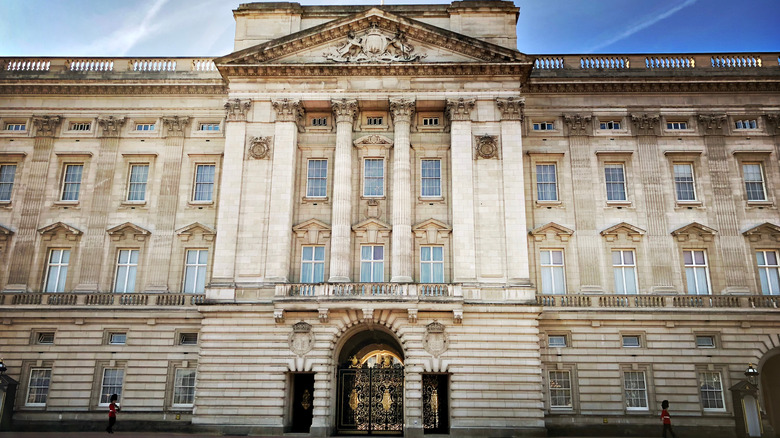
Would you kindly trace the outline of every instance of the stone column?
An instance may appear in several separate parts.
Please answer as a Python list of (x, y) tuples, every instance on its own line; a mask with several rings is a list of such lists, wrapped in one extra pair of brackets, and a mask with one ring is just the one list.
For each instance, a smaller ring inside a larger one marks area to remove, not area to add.
[(277, 116), (274, 131), (270, 204), (270, 215), (268, 231), (267, 256), (265, 280), (271, 282), (288, 282), (291, 260), (292, 230), (295, 180), (297, 159), (297, 148), (298, 120), (304, 115), (299, 99), (279, 99), (271, 101)]
[(528, 249), (528, 231), (525, 204), (523, 152), (522, 137), (522, 126), (524, 106), (524, 98), (498, 98), (496, 102), (501, 115), (501, 120), (500, 124), (503, 161), (503, 193), (505, 216), (505, 229), (507, 276), (507, 284), (512, 285), (530, 285), (530, 273)]
[(190, 117), (169, 116), (161, 118), (165, 129), (165, 142), (160, 154), (163, 165), (163, 169), (156, 213), (156, 225), (153, 232), (151, 242), (149, 279), (145, 290), (155, 292), (169, 292), (168, 278), (172, 261), (171, 255), (175, 230), (175, 222), (179, 197), (179, 189), (181, 174), (183, 148), (186, 129), (190, 122)]
[(341, 99), (332, 101), (332, 107), (336, 124), (336, 143), (333, 178), (333, 198), (331, 228), (330, 277), (328, 282), (350, 282), (351, 222), (352, 207), (351, 203), (352, 181), (352, 125), (358, 109), (356, 100)]
[[(594, 178), (601, 170), (594, 171), (592, 164), (593, 155), (590, 146), (590, 136), (592, 132), (591, 117), (579, 115), (565, 115), (564, 119), (570, 144), (572, 182), (576, 215), (575, 221), (577, 249), (580, 278), (580, 291), (585, 293), (594, 292), (603, 292), (601, 277), (602, 266), (601, 262), (602, 246), (601, 238), (596, 229), (596, 207), (593, 197), (594, 190), (601, 189), (594, 187), (593, 181), (598, 179)], [(567, 289), (571, 289), (573, 285), (567, 285)]]
[(392, 251), (391, 282), (404, 283), (409, 283), (413, 281), (413, 262), (415, 258), (413, 253), (412, 218), (410, 130), (411, 119), (415, 110), (415, 101), (406, 99), (390, 99), (390, 108), (394, 123), (394, 144), (392, 208)]
[(698, 120), (700, 132), (704, 135), (704, 141), (707, 152), (706, 156), (710, 175), (713, 198), (712, 203), (718, 236), (715, 242), (721, 257), (721, 266), (725, 278), (726, 286), (722, 293), (749, 293), (748, 278), (745, 268), (745, 260), (751, 260), (751, 256), (746, 253), (745, 240), (739, 229), (739, 219), (736, 213), (744, 208), (736, 204), (736, 199), (733, 195), (732, 187), (730, 179), (732, 174), (727, 164), (730, 158), (728, 153), (724, 135), (724, 128), (728, 118), (724, 113), (720, 115), (699, 115)]
[(90, 212), (87, 229), (84, 237), (81, 255), (79, 283), (73, 290), (94, 292), (99, 290), (101, 268), (105, 265), (110, 267), (110, 263), (104, 263), (103, 252), (105, 245), (108, 214), (110, 205), (110, 198), (116, 166), (121, 129), (125, 122), (125, 118), (108, 117), (98, 117), (100, 139), (99, 154), (97, 160), (97, 168), (96, 183), (89, 199), (91, 206), (85, 206), (85, 210)]
[(230, 99), (224, 106), (226, 111), (224, 156), (222, 166), (220, 187), (229, 188), (230, 192), (223, 190), (218, 202), (217, 234), (213, 259), (211, 281), (206, 292), (209, 299), (223, 299), (230, 300), (234, 298), (235, 266), (239, 225), (240, 207), (242, 194), (247, 116), (251, 107), (251, 100)]
[(649, 250), (652, 278), (649, 292), (656, 293), (670, 293), (675, 291), (672, 261), (678, 259), (673, 255), (677, 252), (669, 235), (669, 226), (666, 212), (667, 206), (665, 185), (666, 173), (661, 166), (665, 159), (659, 149), (657, 133), (660, 118), (656, 115), (651, 116), (646, 114), (632, 114), (631, 119), (636, 137), (641, 177), (645, 196), (647, 231), (646, 240)]
[(29, 175), (27, 179), (27, 188), (22, 202), (19, 206), (20, 212), (20, 221), (14, 239), (7, 290), (22, 291), (40, 290), (40, 284), (29, 285), (30, 278), (37, 241), (37, 232), (40, 213), (44, 206), (46, 183), (51, 157), (55, 132), (61, 121), (61, 116), (33, 116), (32, 120), (35, 134), (33, 146), (33, 153), (29, 168)]
[(475, 247), (474, 181), (473, 174), (473, 154), (470, 112), (475, 107), (476, 99), (448, 99), (446, 105), (447, 114), (450, 119), (451, 127), (452, 208), (453, 222), (453, 263), (452, 278), (454, 283), (471, 282), (476, 282)]

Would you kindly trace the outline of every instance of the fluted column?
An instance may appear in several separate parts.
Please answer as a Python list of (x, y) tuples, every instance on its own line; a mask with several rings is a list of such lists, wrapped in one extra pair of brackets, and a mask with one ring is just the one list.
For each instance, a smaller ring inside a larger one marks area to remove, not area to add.
[(160, 183), (155, 230), (152, 235), (151, 244), (151, 255), (149, 279), (145, 290), (154, 292), (169, 291), (168, 278), (171, 265), (171, 256), (175, 227), (175, 222), (179, 198), (179, 191), (185, 131), (190, 122), (190, 117), (169, 116), (161, 118), (165, 129), (165, 142), (160, 154), (163, 164), (163, 171)]
[(111, 192), (115, 173), (121, 129), (125, 122), (125, 117), (117, 118), (110, 116), (97, 118), (100, 129), (100, 145), (97, 166), (96, 184), (88, 200), (90, 206), (85, 207), (85, 211), (90, 211), (88, 226), (83, 241), (80, 266), (79, 284), (73, 289), (79, 291), (98, 291), (101, 269), (104, 265), (103, 258), (103, 252), (107, 236), (106, 235), (107, 223)]
[(246, 134), (247, 115), (251, 106), (251, 100), (230, 99), (224, 106), (226, 111), (224, 156), (222, 166), (220, 187), (230, 188), (231, 196), (220, 196), (218, 202), (217, 233), (211, 280), (206, 292), (209, 299), (234, 299), (233, 287), (235, 280), (235, 264), (237, 249), (241, 196), (243, 185), (243, 176)]
[(30, 272), (36, 247), (38, 222), (45, 198), (46, 183), (53, 146), (53, 137), (61, 121), (61, 116), (33, 116), (33, 124), (35, 131), (32, 159), (29, 165), (30, 167), (27, 186), (23, 200), (19, 207), (21, 211), (19, 226), (14, 237), (14, 242), (7, 290), (17, 290), (26, 291), (31, 289), (28, 284), (30, 277)]
[(390, 99), (390, 108), (394, 123), (394, 145), (392, 209), (392, 251), (391, 282), (408, 283), (413, 281), (413, 240), (411, 228), (412, 222), (412, 213), (410, 147), (410, 129), (411, 119), (415, 110), (415, 101), (406, 99)]
[(331, 225), (331, 239), (330, 272), (329, 282), (350, 282), (351, 217), (352, 209), (351, 201), (352, 181), (352, 125), (357, 112), (357, 100), (340, 99), (332, 101), (332, 107), (336, 124), (336, 143), (333, 178), (333, 201)]
[(530, 285), (530, 279), (528, 244), (528, 233), (525, 203), (522, 128), (524, 105), (524, 98), (510, 98), (497, 98), (496, 103), (501, 115), (500, 123), (503, 164), (503, 197), (504, 201), (507, 283), (511, 285)]
[(452, 278), (455, 283), (476, 282), (475, 249), (474, 179), (473, 174), (472, 128), (470, 114), (476, 103), (475, 99), (460, 99), (447, 99), (447, 114), (451, 122), (452, 213), (453, 217), (453, 265)]
[(293, 205), (296, 169), (298, 121), (304, 115), (299, 99), (280, 99), (271, 101), (276, 114), (274, 132), (270, 204), (271, 215), (269, 222), (265, 280), (271, 282), (287, 282), (289, 277), (292, 239)]

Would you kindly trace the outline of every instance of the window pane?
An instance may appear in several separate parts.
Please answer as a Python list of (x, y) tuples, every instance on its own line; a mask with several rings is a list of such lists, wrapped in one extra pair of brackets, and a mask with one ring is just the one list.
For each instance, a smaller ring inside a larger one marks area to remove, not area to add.
[(425, 263), (421, 264), (421, 282), (424, 283), (431, 283), (431, 266), (433, 266), (429, 263)]
[(545, 294), (554, 294), (553, 287), (553, 282), (552, 267), (542, 267), (541, 272), (542, 270), (542, 292)]
[(371, 263), (369, 262), (362, 262), (361, 265), (361, 277), (360, 281), (363, 282), (370, 282), (372, 277), (371, 276)]
[(605, 165), (605, 175), (607, 194), (607, 201), (622, 201), (626, 200), (625, 189), (625, 179), (623, 166), (619, 164)]
[(374, 246), (374, 256), (373, 260), (383, 260), (383, 246)]
[(615, 292), (617, 294), (623, 294), (626, 292), (624, 288), (624, 282), (623, 273), (621, 268), (614, 268), (614, 272)]
[(427, 196), (436, 197), (441, 196), (441, 177), (440, 160), (421, 160), (421, 176), (422, 196)]
[(565, 294), (564, 269), (561, 267), (554, 267), (553, 270), (554, 280), (555, 284), (554, 293), (559, 294)]
[(443, 267), (444, 267), (443, 263), (433, 263), (432, 266), (431, 283), (444, 283), (444, 274)]
[(312, 277), (312, 282), (315, 283), (320, 283), (324, 282), (324, 263), (313, 263), (314, 267)]
[(695, 268), (696, 270), (698, 290), (698, 294), (709, 294), (709, 289), (706, 272), (705, 268)]
[(372, 282), (383, 282), (383, 263), (379, 262), (381, 263), (374, 263), (374, 267), (373, 268), (374, 270)]
[(552, 261), (554, 265), (562, 265), (563, 263), (563, 255), (562, 251), (552, 251)]
[(432, 260), (437, 261), (443, 261), (443, 247), (437, 246), (439, 247), (433, 247), (432, 250), (432, 256), (433, 254)]
[(694, 251), (694, 260), (696, 265), (704, 265), (705, 263), (705, 256), (703, 251)]
[(628, 268), (623, 268), (625, 277), (625, 293), (630, 294), (638, 294), (636, 283), (635, 269), (633, 267), (626, 267)]
[(421, 248), (421, 260), (424, 261), (430, 261), (431, 259), (431, 247), (424, 246), (422, 247)]
[(550, 263), (550, 251), (541, 251), (540, 254), (540, 260), (542, 264), (549, 265)]
[(14, 182), (16, 169), (17, 165), (2, 165), (0, 168), (0, 201), (10, 201)]
[(309, 261), (313, 260), (313, 250), (314, 248), (310, 246), (304, 246), (303, 249), (303, 254), (302, 256), (304, 261)]

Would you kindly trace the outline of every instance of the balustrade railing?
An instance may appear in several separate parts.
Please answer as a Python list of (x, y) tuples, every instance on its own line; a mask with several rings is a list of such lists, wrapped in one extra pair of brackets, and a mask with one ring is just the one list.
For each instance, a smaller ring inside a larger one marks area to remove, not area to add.
[(660, 70), (664, 69), (679, 70), (720, 69), (750, 69), (780, 66), (780, 54), (774, 53), (741, 53), (737, 54), (635, 54), (625, 55), (615, 54), (593, 55), (536, 55), (534, 70), (558, 70), (562, 69), (575, 70)]
[(460, 286), (453, 284), (410, 284), (388, 283), (323, 283), (321, 284), (282, 284), (276, 286), (276, 295), (290, 297), (347, 297), (354, 298), (377, 297), (412, 297), (429, 298), (461, 296)]
[(744, 308), (767, 309), (780, 309), (780, 296), (750, 295), (536, 295), (536, 304), (545, 307), (566, 307), (611, 308), (711, 308)]
[(118, 74), (129, 72), (157, 74), (158, 73), (193, 72), (219, 76), (217, 69), (212, 59), (208, 58), (102, 58), (98, 57), (92, 58), (20, 58), (0, 57), (0, 71), (19, 73), (32, 72), (40, 73), (44, 72), (55, 73), (63, 72), (86, 73), (103, 73)]
[(163, 294), (129, 293), (124, 294), (114, 293), (36, 293), (25, 292), (21, 293), (0, 293), (0, 305), (38, 305), (61, 306), (190, 306), (205, 304), (205, 294), (191, 294), (177, 293)]

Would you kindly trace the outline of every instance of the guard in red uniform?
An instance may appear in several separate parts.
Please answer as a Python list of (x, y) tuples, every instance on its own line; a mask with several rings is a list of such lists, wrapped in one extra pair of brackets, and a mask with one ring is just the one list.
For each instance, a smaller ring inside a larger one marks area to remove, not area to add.
[(670, 415), (668, 411), (669, 404), (668, 400), (662, 400), (662, 409), (661, 418), (663, 425), (663, 438), (667, 438), (667, 430), (673, 438), (677, 438), (675, 433), (672, 429), (671, 423), (671, 419)]
[(112, 394), (110, 398), (109, 411), (109, 424), (106, 430), (109, 433), (113, 433), (113, 427), (116, 422), (116, 414), (120, 409), (116, 402), (118, 398), (118, 394)]

